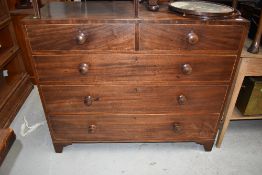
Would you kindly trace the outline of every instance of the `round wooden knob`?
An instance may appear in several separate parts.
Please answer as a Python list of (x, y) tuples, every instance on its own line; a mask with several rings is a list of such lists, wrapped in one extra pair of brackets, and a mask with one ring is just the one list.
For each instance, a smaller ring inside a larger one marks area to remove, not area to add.
[(0, 50), (2, 48), (2, 44), (0, 42)]
[(81, 63), (79, 66), (79, 72), (83, 75), (87, 74), (89, 69), (89, 65), (86, 63)]
[(91, 106), (93, 101), (93, 98), (91, 96), (88, 96), (84, 97), (84, 104), (87, 106)]
[(192, 72), (192, 68), (190, 64), (183, 64), (181, 67), (182, 73), (186, 75), (190, 75)]
[(192, 45), (197, 43), (199, 41), (199, 37), (197, 35), (197, 33), (196, 35), (193, 31), (189, 33), (187, 37), (188, 37), (188, 43), (192, 44)]
[(79, 45), (80, 45), (84, 44), (87, 39), (86, 35), (82, 32), (81, 32), (77, 35), (76, 40)]
[(91, 134), (95, 133), (96, 127), (96, 125), (92, 124), (88, 126), (88, 133), (92, 133)]
[(181, 132), (182, 130), (182, 128), (180, 124), (178, 123), (174, 123), (173, 126), (173, 130), (176, 132)]
[(186, 96), (182, 95), (180, 95), (177, 97), (177, 101), (179, 105), (184, 105), (187, 101), (187, 100)]

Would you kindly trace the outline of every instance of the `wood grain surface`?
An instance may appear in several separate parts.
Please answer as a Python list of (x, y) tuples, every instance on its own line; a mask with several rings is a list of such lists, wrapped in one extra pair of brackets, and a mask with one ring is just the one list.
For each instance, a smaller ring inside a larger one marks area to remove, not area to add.
[(30, 80), (28, 75), (24, 74), (24, 75), (19, 78), (21, 78), (20, 81), (17, 81), (16, 84), (14, 91), (11, 92), (13, 92), (9, 97), (6, 102), (0, 110), (0, 127), (3, 128), (9, 127), (11, 123), (15, 117), (17, 113), (23, 104), (33, 88), (33, 86)]
[[(28, 36), (31, 43), (32, 50), (94, 50), (98, 50), (102, 51), (109, 50), (134, 50), (135, 46), (134, 40), (135, 42), (134, 36), (135, 28), (134, 24), (92, 24), (88, 25), (28, 25), (27, 30)], [(76, 42), (76, 38), (82, 31), (86, 36), (86, 41), (84, 44), (80, 45)]]
[[(232, 70), (236, 60), (236, 56), (218, 56), (196, 55), (158, 55), (132, 54), (88, 54), (84, 55), (76, 55), (72, 56), (68, 55), (44, 56), (35, 56), (36, 67), (40, 83), (46, 84), (50, 83), (61, 84), (106, 84), (112, 82), (117, 83), (117, 82), (126, 84), (148, 82), (167, 82), (175, 84), (178, 82), (199, 83), (203, 82), (207, 83), (214, 82), (222, 82), (227, 83), (231, 80)], [(188, 64), (192, 67), (192, 71), (189, 75), (183, 72), (183, 65)], [(86, 63), (88, 67), (86, 74), (81, 74), (79, 70), (81, 64)]]
[(1, 25), (7, 21), (10, 17), (8, 10), (8, 8), (5, 0), (0, 0), (0, 25)]
[[(188, 116), (183, 115), (179, 116), (165, 115), (109, 115), (91, 115), (81, 116), (77, 115), (61, 116), (50, 116), (51, 125), (53, 129), (53, 133), (56, 140), (83, 141), (90, 142), (121, 141), (119, 142), (144, 141), (158, 142), (161, 141), (184, 141), (209, 138), (213, 136), (215, 131), (215, 126), (218, 121), (218, 115)], [(91, 133), (90, 126), (95, 127)]]
[[(143, 4), (138, 4), (138, 9), (132, 11), (132, 3), (115, 1), (111, 3), (99, 1), (89, 2), (85, 4), (77, 3), (51, 3), (41, 9), (42, 18), (37, 20), (29, 17), (23, 20), (26, 35), (27, 49), (30, 50), (41, 98), (44, 108), (56, 152), (62, 152), (64, 146), (77, 142), (149, 142), (194, 141), (204, 145), (205, 151), (211, 151), (222, 114), (238, 61), (248, 27), (247, 21), (243, 18), (219, 20), (201, 20), (193, 18), (186, 18), (167, 11), (167, 4), (161, 5), (159, 12), (149, 12)], [(82, 43), (77, 45), (80, 38)]]
[[(28, 14), (20, 13), (12, 13), (11, 15), (12, 23), (13, 21), (14, 30), (16, 37), (17, 43), (19, 46), (21, 50), (22, 57), (25, 68), (27, 72), (30, 76), (31, 81), (35, 84), (36, 84), (36, 78), (33, 71), (33, 66), (31, 63), (30, 57), (30, 53), (28, 52), (26, 48), (25, 35), (24, 35), (22, 27), (21, 22), (23, 19), (24, 18), (30, 14), (26, 13)], [(26, 9), (27, 11), (32, 10), (30, 9)]]
[[(5, 0), (0, 0), (0, 128), (5, 128), (9, 127), (9, 126), (28, 95), (32, 89), (32, 85), (29, 80), (25, 72), (20, 50), (17, 44), (12, 22), (10, 16), (8, 8)], [(2, 157), (0, 157), (0, 162), (2, 161)]]
[[(76, 114), (99, 113), (125, 113), (160, 114), (165, 113), (188, 114), (197, 113), (199, 114), (220, 113), (227, 89), (227, 86), (157, 86), (152, 84), (151, 86), (117, 86), (111, 85), (97, 86), (99, 85), (91, 86), (41, 86), (45, 101), (48, 114)], [(186, 98), (186, 102), (183, 106), (178, 103), (178, 97), (183, 94)], [(87, 96), (91, 96), (93, 100), (91, 105), (87, 106), (84, 101)]]
[(14, 46), (15, 42), (14, 44), (12, 33), (11, 35), (10, 26), (11, 25), (7, 25), (2, 28), (0, 28), (0, 55), (1, 56)]
[(10, 149), (16, 138), (14, 131), (12, 129), (8, 128), (9, 129), (0, 129), (0, 167), (3, 162), (6, 156)]
[[(188, 52), (197, 50), (198, 51), (217, 51), (215, 52), (224, 51), (237, 51), (240, 46), (239, 40), (241, 37), (244, 30), (238, 26), (209, 25), (182, 25), (176, 24), (178, 25), (158, 24), (140, 24), (140, 49), (143, 50), (185, 50)], [(198, 36), (199, 40), (196, 44), (190, 44), (188, 41), (188, 33), (193, 32)]]

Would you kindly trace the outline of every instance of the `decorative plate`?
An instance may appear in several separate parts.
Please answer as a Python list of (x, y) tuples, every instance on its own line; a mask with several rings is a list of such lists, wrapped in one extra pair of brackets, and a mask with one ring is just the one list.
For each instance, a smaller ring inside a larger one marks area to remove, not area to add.
[(194, 1), (177, 1), (169, 3), (169, 10), (172, 10), (170, 11), (175, 12), (184, 16), (194, 17), (205, 18), (232, 18), (236, 17), (240, 15), (239, 11), (236, 10), (229, 6), (228, 6), (221, 4), (210, 2), (202, 1), (198, 1), (192, 0)]

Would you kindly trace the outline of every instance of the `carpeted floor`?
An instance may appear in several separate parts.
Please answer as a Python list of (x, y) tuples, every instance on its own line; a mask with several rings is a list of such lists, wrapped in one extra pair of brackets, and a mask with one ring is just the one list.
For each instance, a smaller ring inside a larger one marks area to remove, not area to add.
[(86, 144), (74, 144), (65, 148), (62, 154), (55, 154), (53, 148), (46, 123), (28, 135), (23, 137), (20, 133), (24, 115), (31, 126), (32, 125), (39, 122), (45, 121), (42, 106), (38, 95), (37, 88), (35, 88), (17, 115), (11, 126), (15, 131), (17, 135), (17, 139), (3, 164), (0, 168), (0, 175), (97, 175), (172, 175), (177, 175), (262, 175), (262, 121), (243, 121), (231, 122), (223, 143), (222, 148), (218, 149), (214, 147), (212, 152), (204, 152), (203, 146), (193, 143), (142, 143)]

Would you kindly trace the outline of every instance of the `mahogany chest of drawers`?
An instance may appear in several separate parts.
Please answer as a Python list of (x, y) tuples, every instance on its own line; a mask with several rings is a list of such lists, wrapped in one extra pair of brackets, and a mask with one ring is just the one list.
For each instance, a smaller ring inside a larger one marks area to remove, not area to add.
[(99, 2), (73, 3), (50, 3), (41, 9), (41, 19), (24, 19), (24, 30), (29, 51), (31, 52), (39, 90), (56, 153), (62, 151), (64, 146), (74, 143), (85, 142), (162, 142), (193, 141), (204, 145), (206, 151), (211, 151), (217, 131), (226, 98), (228, 94), (248, 27), (247, 21), (241, 18), (222, 20), (204, 20), (184, 18), (168, 12), (166, 7), (157, 12), (148, 12), (143, 5), (139, 5), (139, 10), (137, 18), (133, 11), (133, 6), (131, 2)]

